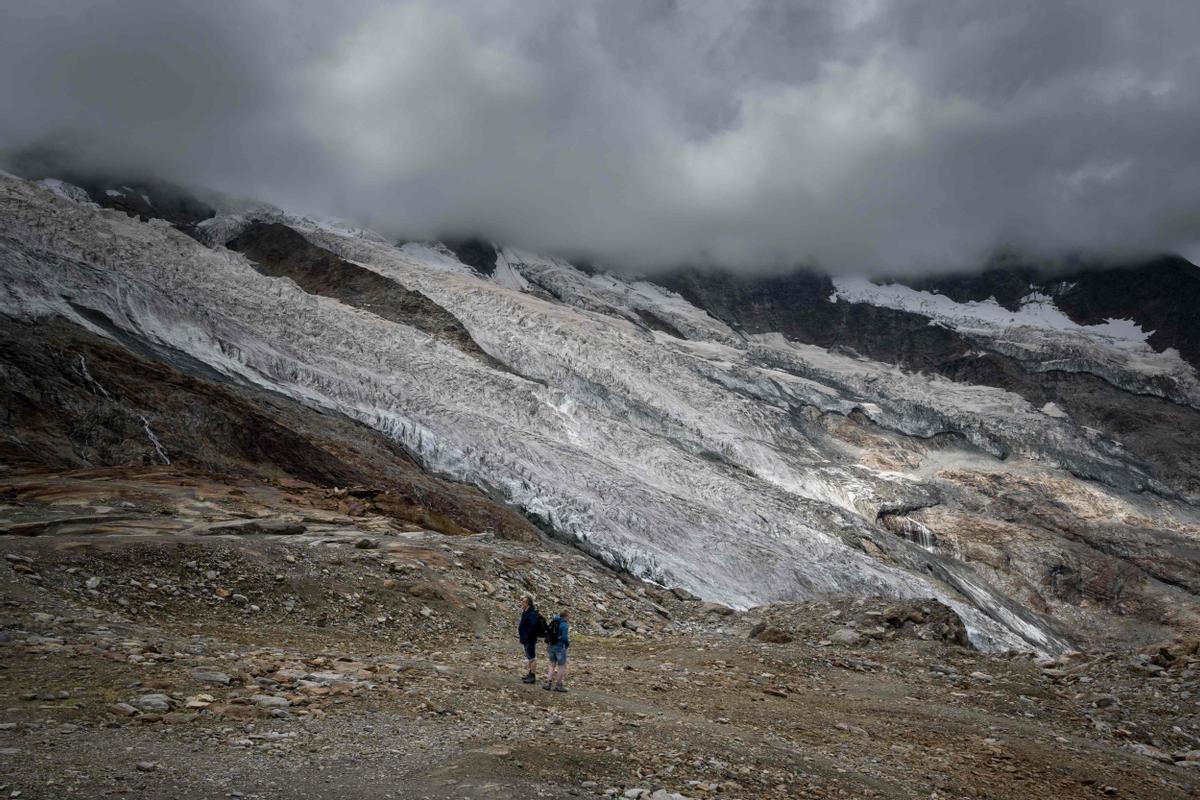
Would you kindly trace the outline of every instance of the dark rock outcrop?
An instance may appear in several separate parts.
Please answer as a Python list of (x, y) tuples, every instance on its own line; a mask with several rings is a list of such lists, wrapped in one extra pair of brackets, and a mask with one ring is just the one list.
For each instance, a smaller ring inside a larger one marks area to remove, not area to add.
[(131, 181), (84, 179), (82, 183), (71, 181), (87, 191), (92, 200), (103, 207), (118, 210), (144, 221), (156, 218), (165, 220), (191, 236), (197, 224), (215, 215), (215, 209), (183, 188), (166, 182), (154, 180), (137, 180)]
[(484, 275), (491, 276), (495, 271), (498, 253), (494, 246), (483, 240), (476, 238), (469, 238), (465, 239), (448, 239), (442, 241), (464, 265), (469, 266)]
[(992, 298), (1009, 310), (1018, 310), (1022, 298), (1033, 292), (1052, 296), (1057, 306), (1075, 322), (1084, 325), (1102, 324), (1109, 319), (1131, 319), (1145, 330), (1152, 331), (1148, 341), (1158, 352), (1173, 347), (1193, 366), (1200, 367), (1200, 314), (1195, 313), (1200, 304), (1200, 269), (1181, 257), (1167, 255), (1156, 258), (1126, 264), (1052, 269), (1025, 264), (994, 267), (981, 273), (957, 274), (899, 281), (915, 289), (943, 294), (958, 302), (981, 301)]
[(689, 270), (660, 276), (657, 281), (737, 330), (750, 334), (777, 332), (790, 339), (829, 348), (848, 348), (864, 356), (914, 370), (935, 371), (938, 365), (970, 351), (974, 346), (958, 333), (946, 328), (929, 324), (929, 318), (907, 312), (859, 303), (829, 302), (835, 286), (827, 275), (806, 271), (760, 276)]
[(687, 338), (679, 329), (663, 318), (651, 312), (644, 309), (636, 309), (635, 312), (643, 324), (652, 330), (662, 332), (679, 339), (685, 339)]
[(159, 361), (143, 357), (58, 318), (30, 324), (0, 315), (0, 463), (11, 469), (71, 469), (110, 466), (169, 464), (216, 475), (252, 477), (268, 481), (298, 480), (316, 487), (379, 486), (356, 507), (451, 533), (492, 530), (501, 535), (528, 539), (536, 536), (536, 530), (519, 514), (490, 500), (476, 488), (431, 476), (404, 450), (379, 432), (338, 414), (321, 412), (279, 395), (186, 374)]
[(450, 343), (467, 353), (485, 360), (495, 366), (494, 360), (483, 351), (458, 319), (427, 297), (379, 274), (345, 260), (325, 249), (312, 244), (294, 229), (279, 223), (253, 222), (227, 244), (228, 248), (241, 252), (257, 264), (260, 271), (266, 275), (290, 278), (306, 292), (331, 298), (397, 323), (409, 325)]

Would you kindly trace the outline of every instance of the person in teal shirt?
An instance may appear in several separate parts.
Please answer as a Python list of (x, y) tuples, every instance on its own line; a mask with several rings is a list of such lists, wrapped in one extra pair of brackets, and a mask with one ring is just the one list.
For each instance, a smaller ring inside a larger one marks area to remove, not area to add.
[(567, 653), (569, 646), (569, 635), (568, 612), (562, 611), (552, 618), (547, 626), (546, 640), (548, 647), (548, 656), (550, 664), (548, 679), (543, 689), (560, 692), (567, 692), (564, 685), (567, 669)]

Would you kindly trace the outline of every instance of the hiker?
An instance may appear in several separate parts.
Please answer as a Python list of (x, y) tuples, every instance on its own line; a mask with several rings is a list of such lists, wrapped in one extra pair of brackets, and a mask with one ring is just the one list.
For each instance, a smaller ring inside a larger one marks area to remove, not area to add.
[(528, 684), (536, 683), (535, 663), (536, 655), (536, 642), (540, 635), (544, 635), (546, 624), (544, 620), (535, 608), (532, 598), (527, 595), (522, 598), (522, 613), (518, 628), (519, 640), (523, 646), (526, 663), (526, 673), (521, 681)]
[(563, 682), (566, 676), (567, 666), (567, 653), (569, 646), (569, 639), (568, 612), (564, 610), (550, 620), (547, 626), (546, 636), (548, 657), (550, 663), (548, 680), (543, 688), (560, 692), (566, 692)]

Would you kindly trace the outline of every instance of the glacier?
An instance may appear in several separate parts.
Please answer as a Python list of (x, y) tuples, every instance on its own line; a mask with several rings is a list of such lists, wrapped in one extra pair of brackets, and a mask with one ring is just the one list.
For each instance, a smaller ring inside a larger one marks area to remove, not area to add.
[[(393, 244), (369, 232), (266, 210), (215, 217), (198, 225), (203, 244), (165, 225), (148, 224), (83, 202), (62, 187), (1, 176), (0, 181), (0, 313), (29, 320), (58, 315), (129, 346), (358, 420), (392, 436), (435, 472), (481, 487), (599, 559), (645, 578), (736, 607), (825, 595), (937, 597), (958, 610), (978, 647), (1058, 652), (1071, 646), (1058, 628), (989, 584), (959, 557), (888, 532), (875, 522), (882, 516), (941, 503), (931, 470), (872, 467), (855, 447), (828, 436), (826, 417), (849, 418), (919, 442), (952, 433), (959, 443), (928, 458), (929, 462), (980, 461), (1010, 469), (1047, 470), (1090, 481), (1133, 504), (1139, 496), (1172, 497), (1118, 444), (1006, 391), (905, 372), (893, 366), (770, 335), (743, 335), (653, 282), (581, 270), (566, 261), (503, 247), (493, 276), (480, 275), (435, 243)], [(289, 279), (266, 277), (244, 257), (222, 246), (255, 218), (284, 222), (316, 245), (426, 296), (455, 316), (501, 370), (410, 326), (304, 291)], [(1194, 398), (1194, 377), (1125, 343), (1086, 355), (1121, 377), (1168, 369), (1185, 397)], [(1065, 335), (1096, 341), (1089, 332), (1031, 327), (1015, 337), (1010, 326), (990, 332), (1018, 350)], [(170, 432), (148, 433), (166, 459)]]

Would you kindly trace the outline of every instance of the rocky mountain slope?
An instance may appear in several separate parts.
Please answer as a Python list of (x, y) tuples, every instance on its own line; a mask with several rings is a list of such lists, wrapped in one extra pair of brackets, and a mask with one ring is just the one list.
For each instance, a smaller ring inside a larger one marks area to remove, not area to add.
[[(0, 174), (0, 541), (1, 790), (24, 798), (78, 795), (285, 797), (388, 797), (1185, 797), (1197, 792), (1200, 542), (1200, 397), (1187, 312), (1196, 269), (1176, 260), (1052, 279), (1017, 268), (978, 277), (884, 283), (799, 273), (774, 276), (681, 272), (641, 280), (481, 241), (393, 243), (369, 232), (142, 181), (32, 182)], [(515, 681), (513, 607), (525, 593), (574, 616), (573, 692), (561, 697)]]
[[(894, 287), (802, 276), (765, 279), (682, 276), (639, 282), (506, 248), (458, 245), (472, 265), (438, 244), (393, 244), (370, 233), (259, 209), (196, 221), (143, 220), (99, 207), (61, 181), (40, 186), (7, 176), (0, 180), (0, 303), (15, 354), (40, 348), (58, 351), (57, 359), (6, 357), (14, 381), (5, 436), (23, 463), (124, 463), (178, 458), (207, 470), (243, 463), (295, 471), (292, 459), (248, 452), (246, 437), (221, 437), (204, 410), (187, 414), (174, 391), (134, 388), (113, 399), (89, 366), (89, 348), (115, 347), (141, 359), (134, 372), (169, 367), (182, 380), (205, 381), (206, 404), (216, 392), (287, 407), (271, 420), (312, 459), (302, 478), (332, 487), (353, 482), (393, 486), (390, 470), (420, 471), (440, 503), (466, 529), (494, 526), (529, 532), (513, 510), (620, 570), (737, 607), (839, 594), (940, 599), (960, 613), (976, 646), (1053, 653), (1092, 642), (1138, 644), (1197, 629), (1194, 447), (1199, 391), (1194, 368), (1173, 350), (1159, 351), (1139, 329), (1064, 321), (1035, 296), (1009, 319), (997, 319), (991, 305)], [(352, 470), (330, 465), (369, 440), (372, 457)], [(36, 419), (64, 419), (59, 407), (86, 421), (38, 426)], [(74, 398), (46, 391), (66, 379)]]
[[(264, 483), (255, 478), (207, 475), (171, 464), (0, 476), (5, 558), (0, 563), (0, 792), (23, 798), (93, 797), (402, 798), (618, 797), (663, 800), (727, 798), (1184, 798), (1199, 789), (1196, 698), (1200, 659), (1195, 640), (1128, 653), (1068, 653), (1053, 659), (972, 651), (959, 618), (937, 601), (839, 598), (782, 604), (741, 612), (639, 582), (563, 545), (506, 540), (490, 533), (448, 534), (397, 520), (382, 509), (330, 508), (337, 493), (299, 481)], [(518, 681), (521, 657), (513, 637), (518, 597), (535, 592), (542, 609), (572, 614), (570, 692), (558, 695)]]

